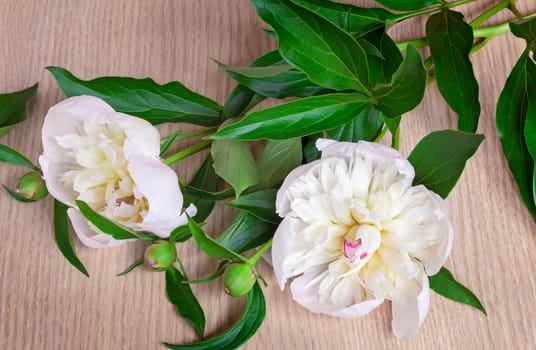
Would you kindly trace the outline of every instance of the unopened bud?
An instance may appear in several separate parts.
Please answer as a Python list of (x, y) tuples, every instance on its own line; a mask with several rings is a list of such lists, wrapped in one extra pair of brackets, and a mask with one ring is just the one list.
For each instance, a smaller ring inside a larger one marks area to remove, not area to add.
[(19, 179), (19, 183), (17, 188), (17, 192), (23, 196), (29, 199), (36, 200), (40, 200), (47, 196), (48, 192), (45, 182), (42, 178), (41, 174), (37, 171), (32, 171), (24, 175)]
[(234, 297), (240, 296), (245, 294), (249, 292), (255, 284), (256, 280), (256, 276), (252, 269), (251, 265), (244, 263), (234, 263), (227, 267), (223, 275), (224, 291), (228, 294)]
[(175, 245), (168, 242), (161, 240), (162, 241), (157, 241), (150, 245), (145, 251), (144, 258), (146, 265), (156, 271), (163, 271), (172, 265), (175, 260), (176, 256)]

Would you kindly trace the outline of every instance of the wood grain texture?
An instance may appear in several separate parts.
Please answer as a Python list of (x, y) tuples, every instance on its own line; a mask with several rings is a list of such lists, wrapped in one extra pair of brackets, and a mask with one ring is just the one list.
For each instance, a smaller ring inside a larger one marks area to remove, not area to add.
[[(362, 319), (346, 320), (312, 314), (293, 302), (289, 292), (279, 290), (268, 266), (260, 266), (270, 285), (266, 290), (268, 315), (259, 332), (244, 349), (526, 349), (536, 345), (536, 273), (536, 226), (521, 201), (502, 154), (494, 125), (495, 103), (508, 73), (523, 49), (524, 43), (507, 34), (492, 40), (488, 46), (473, 56), (482, 105), (480, 132), (486, 135), (486, 139), (447, 201), (456, 232), (454, 248), (447, 265), (459, 279), (474, 290), (488, 310), (487, 318), (475, 310), (434, 295), (430, 312), (418, 335), (408, 341), (398, 342), (390, 330), (390, 307), (387, 303)], [(263, 26), (246, 0), (113, 0), (41, 0), (3, 0), (0, 15), (0, 93), (22, 89), (38, 81), (40, 85), (37, 97), (31, 104), (29, 119), (0, 141), (21, 151), (35, 161), (41, 151), (40, 130), (46, 110), (63, 98), (52, 77), (43, 67), (50, 65), (63, 66), (84, 79), (105, 75), (149, 76), (162, 83), (175, 80), (222, 103), (235, 85), (209, 58), (240, 66), (275, 46), (262, 31)], [(67, 263), (54, 245), (52, 229), (52, 199), (31, 205), (16, 202), (0, 192), (0, 349), (160, 349), (160, 342), (188, 342), (197, 340), (193, 328), (179, 319), (165, 297), (164, 275), (141, 268), (123, 278), (114, 276), (143, 254), (143, 244), (133, 244), (111, 249), (93, 250), (76, 242), (76, 248), (92, 278), (86, 278)], [(402, 150), (407, 154), (422, 137), (433, 130), (456, 127), (456, 117), (441, 98), (434, 83), (430, 85), (423, 104), (405, 118), (402, 125)], [(193, 287), (207, 313), (207, 332), (209, 336), (222, 331), (239, 317), (245, 300), (234, 300), (223, 294), (217, 281), (205, 288)], [(204, 276), (216, 266), (189, 242), (178, 249), (192, 278)], [(0, 182), (13, 186), (25, 170), (0, 164)], [(405, 38), (422, 35), (425, 22), (416, 19), (398, 30), (396, 37)], [(231, 211), (218, 205), (216, 214), (206, 229), (217, 233), (229, 219)], [(202, 159), (201, 154), (175, 166), (182, 178), (190, 178)], [(518, 0), (520, 11), (536, 10), (533, 0)], [(465, 13), (490, 6), (494, 1), (479, 1)], [(164, 135), (173, 129), (168, 124), (159, 128)]]

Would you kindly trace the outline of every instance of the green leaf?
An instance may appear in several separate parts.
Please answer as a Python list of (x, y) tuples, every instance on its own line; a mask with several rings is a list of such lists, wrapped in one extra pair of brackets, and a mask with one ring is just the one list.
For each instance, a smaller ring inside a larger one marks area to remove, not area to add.
[(237, 197), (246, 189), (259, 182), (259, 176), (256, 164), (250, 149), (248, 143), (244, 142), (229, 140), (217, 140), (212, 143), (211, 151), (211, 155), (214, 160), (213, 166), (216, 173), (234, 188)]
[(224, 127), (211, 137), (217, 139), (256, 140), (261, 139), (286, 139), (304, 136), (335, 128), (347, 122), (357, 115), (371, 103), (370, 98), (357, 93), (337, 93), (300, 99), (251, 113), (238, 122)]
[(215, 272), (208, 276), (204, 278), (197, 280), (191, 280), (185, 281), (182, 283), (195, 284), (202, 284), (207, 283), (214, 280), (220, 276), (224, 274), (227, 264), (227, 262), (223, 262), (220, 266)]
[(287, 0), (252, 0), (253, 5), (259, 16), (274, 29), (278, 38), (280, 53), (286, 61), (306, 74), (312, 82), (324, 87), (336, 90), (354, 90), (365, 94), (369, 94), (369, 75), (367, 61), (365, 52), (352, 36), (322, 17)]
[(329, 138), (339, 141), (358, 142), (356, 141), (363, 140), (370, 141), (374, 140), (381, 130), (383, 125), (383, 118), (380, 111), (374, 105), (368, 106), (355, 117), (348, 122), (337, 128), (327, 132)]
[(244, 211), (241, 210), (236, 213), (228, 227), (216, 239), (220, 244), (238, 253), (242, 253), (259, 246), (263, 244), (272, 238), (278, 226), (260, 219), (255, 216)]
[[(526, 142), (527, 148), (534, 162), (536, 162), (536, 92), (533, 92), (529, 98), (529, 103), (527, 111), (524, 129), (524, 134)], [(532, 193), (534, 202), (536, 205), (536, 168), (533, 172)]]
[(290, 64), (283, 63), (275, 65), (265, 66), (251, 67), (229, 66), (215, 60), (219, 67), (228, 72), (232, 72), (247, 78), (259, 79), (260, 78), (267, 78), (279, 75), (288, 71), (293, 68)]
[(246, 263), (247, 259), (225, 247), (206, 234), (198, 224), (190, 218), (188, 216), (188, 224), (191, 232), (196, 241), (202, 250), (209, 256), (215, 258), (231, 260), (232, 259), (238, 259)]
[(0, 94), (0, 137), (4, 135), (12, 129), (16, 125), (26, 119), (27, 113), (27, 108), (28, 104), (37, 91), (38, 85), (37, 83), (26, 89), (10, 93)]
[(115, 239), (120, 240), (137, 238), (148, 241), (152, 241), (158, 238), (155, 234), (144, 234), (133, 230), (119, 223), (115, 222), (96, 212), (86, 203), (80, 200), (76, 200), (75, 202), (83, 216), (102, 232), (111, 236)]
[(536, 40), (536, 19), (533, 19), (509, 24), (512, 33), (516, 36), (525, 39), (528, 47), (532, 47)]
[(216, 126), (222, 123), (222, 107), (213, 101), (188, 89), (179, 82), (171, 82), (164, 85), (159, 85), (150, 78), (138, 79), (123, 77), (102, 77), (91, 80), (82, 80), (76, 77), (68, 71), (59, 67), (46, 67), (54, 76), (61, 89), (66, 96), (87, 95), (95, 96), (104, 100), (117, 111), (140, 117), (154, 124), (170, 122), (178, 122), (190, 123), (203, 126)]
[(3, 184), (2, 186), (11, 197), (20, 202), (27, 203), (33, 202), (37, 201), (37, 200), (24, 196), (16, 191)]
[[(258, 78), (254, 78), (241, 74), (239, 68), (243, 70), (248, 68), (238, 67), (233, 67), (220, 64), (220, 67), (226, 71), (232, 78), (242, 85), (263, 96), (275, 98), (298, 97), (304, 97), (323, 94), (333, 91), (312, 83), (304, 73), (295, 69), (291, 69), (275, 75)], [(271, 68), (280, 66), (271, 66), (267, 67), (257, 67), (248, 69), (258, 69)]]
[[(263, 78), (251, 78), (232, 71), (232, 66), (226, 71), (230, 76), (241, 84), (234, 89), (225, 104), (224, 108), (232, 116), (237, 117), (246, 112), (264, 99), (265, 97), (282, 98), (293, 96), (302, 97), (324, 94), (333, 91), (328, 89), (321, 87), (311, 82), (304, 73), (294, 69), (289, 70), (276, 75)], [(282, 58), (278, 50), (274, 50), (257, 58), (251, 63), (250, 67), (257, 68), (278, 67), (276, 66), (287, 65), (286, 61)]]
[[(238, 85), (233, 90), (229, 96), (224, 106), (224, 110), (232, 117), (238, 117), (245, 113), (266, 98), (258, 94), (244, 85)], [(268, 66), (277, 64), (286, 63), (282, 58), (277, 50), (274, 50), (255, 59), (250, 65), (252, 67), (257, 67)]]
[(430, 288), (439, 294), (449, 299), (472, 306), (479, 310), (487, 316), (487, 312), (477, 297), (466, 287), (457, 281), (449, 270), (443, 267), (442, 267), (440, 271), (435, 275), (429, 277)]
[(69, 221), (67, 213), (68, 207), (55, 199), (54, 204), (54, 234), (56, 243), (60, 251), (67, 260), (76, 268), (89, 278), (89, 275), (84, 265), (78, 258), (74, 249), (69, 228)]
[(200, 335), (203, 336), (206, 322), (204, 312), (193, 292), (189, 284), (183, 282), (189, 280), (179, 272), (175, 267), (172, 266), (165, 271), (166, 282), (166, 292), (169, 300), (175, 307), (180, 316), (192, 322), (195, 328)]
[(160, 157), (162, 157), (169, 148), (175, 141), (181, 132), (180, 130), (177, 130), (163, 140), (161, 141), (160, 150)]
[(281, 218), (275, 213), (275, 205), (277, 189), (270, 189), (259, 191), (244, 195), (234, 200), (227, 202), (227, 205), (246, 211), (262, 220), (275, 224), (280, 224)]
[[(217, 190), (217, 176), (212, 165), (212, 159), (210, 155), (208, 155), (190, 182), (189, 186), (211, 192)], [(199, 196), (191, 192), (183, 191), (184, 198), (183, 202), (185, 206), (193, 204), (197, 207), (197, 213), (194, 218), (198, 222), (203, 222), (210, 216), (215, 204), (215, 200), (207, 199)]]
[(473, 44), (473, 31), (471, 26), (464, 21), (462, 14), (448, 9), (429, 17), (426, 26), (426, 34), (434, 64), (435, 75), (440, 92), (449, 105), (458, 115), (458, 129), (467, 132), (476, 132), (480, 112), (479, 89), (469, 57)]
[(473, 155), (484, 138), (484, 135), (463, 132), (451, 130), (434, 131), (423, 138), (416, 146), (411, 153), (408, 159), (415, 169), (415, 174), (414, 185), (422, 184), (445, 199), (458, 180), (465, 166), (466, 161)]
[(235, 196), (235, 192), (233, 188), (228, 188), (224, 190), (217, 192), (211, 192), (197, 188), (192, 186), (186, 185), (184, 188), (184, 194), (191, 194), (206, 199), (214, 201), (218, 201), (227, 199), (230, 197)]
[(378, 100), (380, 110), (382, 111), (387, 118), (392, 118), (397, 117), (415, 108), (423, 100), (428, 75), (426, 70), (423, 65), (421, 54), (411, 45), (407, 49), (405, 59), (393, 75), (391, 83), (387, 85), (381, 85), (375, 88), (374, 95)]
[(23, 155), (17, 151), (3, 144), (0, 144), (0, 162), (14, 165), (23, 166), (40, 172), (40, 168), (35, 165)]
[(168, 240), (170, 243), (174, 243), (187, 241), (192, 235), (191, 233), (188, 225), (183, 225), (176, 228), (171, 232), (169, 237)]
[(357, 41), (361, 45), (365, 52), (367, 56), (367, 58), (371, 57), (375, 57), (380, 59), (381, 60), (385, 60), (380, 50), (374, 45), (367, 40), (362, 38)]
[(122, 272), (116, 275), (117, 277), (122, 276), (123, 276), (129, 273), (137, 267), (143, 265), (144, 263), (144, 258), (140, 258), (129, 266)]
[(425, 7), (436, 4), (441, 4), (445, 2), (444, 0), (374, 0), (377, 2), (388, 8), (394, 10), (403, 11), (407, 11), (418, 10)]
[(244, 313), (238, 322), (230, 329), (223, 334), (214, 337), (200, 342), (189, 344), (180, 345), (176, 344), (164, 343), (164, 345), (173, 350), (202, 350), (223, 349), (230, 350), (238, 348), (254, 335), (262, 323), (266, 313), (266, 309), (265, 300), (260, 286), (257, 282), (248, 294), (247, 298), (247, 302)]
[(398, 132), (401, 120), (401, 115), (400, 117), (394, 118), (384, 118), (384, 121), (385, 123), (392, 135), (394, 135)]
[(380, 52), (381, 56), (368, 54), (367, 58), (371, 75), (371, 85), (374, 86), (381, 84), (390, 83), (393, 75), (398, 69), (403, 60), (403, 57), (397, 45), (386, 32), (385, 26), (367, 34), (367, 35), (362, 38), (373, 45)]
[(321, 16), (340, 28), (350, 33), (354, 36), (360, 37), (379, 28), (383, 28), (388, 21), (397, 21), (403, 17), (400, 15), (394, 14), (384, 9), (378, 8), (370, 8), (362, 7), (325, 0), (291, 0), (296, 4), (309, 10)]
[(508, 162), (509, 167), (516, 182), (523, 200), (526, 206), (532, 215), (533, 219), (536, 220), (536, 206), (534, 202), (535, 197), (533, 194), (533, 181), (534, 161), (531, 157), (527, 148), (524, 132), (523, 128), (529, 115), (528, 116), (529, 95), (536, 93), (536, 65), (529, 56), (528, 48), (522, 55), (512, 70), (501, 93), (497, 104), (496, 115), (496, 124), (498, 135), (501, 141), (503, 152)]
[(264, 189), (271, 188), (283, 181), (290, 171), (302, 164), (302, 147), (300, 138), (292, 138), (285, 140), (268, 140), (265, 147), (259, 157), (257, 164), (259, 174), (262, 174), (257, 188)]
[(233, 117), (238, 117), (246, 113), (252, 108), (265, 99), (265, 97), (258, 94), (246, 87), (242, 85), (237, 85), (233, 90), (229, 96), (224, 106), (224, 111)]

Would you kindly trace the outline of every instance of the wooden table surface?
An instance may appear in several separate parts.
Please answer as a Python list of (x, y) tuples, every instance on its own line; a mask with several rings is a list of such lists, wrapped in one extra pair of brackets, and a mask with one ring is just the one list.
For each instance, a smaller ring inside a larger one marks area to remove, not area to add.
[[(476, 75), (480, 85), (482, 112), (479, 131), (487, 137), (447, 200), (455, 230), (455, 245), (446, 265), (480, 297), (488, 312), (487, 318), (474, 309), (432, 294), (430, 313), (415, 338), (400, 343), (391, 333), (391, 306), (387, 303), (363, 318), (346, 320), (313, 314), (293, 302), (289, 291), (280, 292), (270, 268), (265, 264), (260, 268), (270, 284), (265, 290), (267, 301), (267, 317), (260, 330), (243, 349), (526, 349), (536, 347), (536, 226), (522, 203), (501, 151), (494, 124), (495, 103), (509, 71), (524, 48), (524, 42), (507, 33), (492, 40), (488, 46), (473, 56)], [(41, 152), (40, 129), (47, 109), (64, 98), (52, 77), (44, 68), (49, 65), (63, 66), (84, 79), (105, 75), (149, 76), (161, 83), (177, 79), (190, 88), (222, 103), (235, 84), (209, 58), (235, 65), (245, 65), (257, 56), (274, 48), (274, 42), (260, 29), (264, 27), (246, 0), (91, 0), (1, 0), (0, 23), (0, 92), (15, 91), (39, 82), (38, 95), (31, 104), (28, 120), (0, 141), (19, 150), (35, 161)], [(197, 339), (193, 327), (178, 318), (165, 296), (164, 275), (141, 268), (124, 277), (114, 276), (143, 254), (143, 244), (124, 245), (117, 248), (94, 250), (75, 241), (75, 248), (92, 276), (88, 279), (68, 264), (55, 246), (52, 227), (52, 198), (33, 204), (19, 204), (2, 191), (0, 197), (0, 349), (162, 349), (160, 342), (189, 342)], [(401, 149), (407, 154), (421, 137), (434, 130), (456, 127), (456, 117), (439, 96), (436, 85), (431, 83), (423, 104), (403, 120)], [(239, 317), (245, 300), (230, 298), (222, 292), (219, 282), (194, 288), (207, 313), (207, 336), (224, 330)], [(192, 242), (179, 246), (178, 250), (192, 278), (204, 276), (216, 267)], [(219, 205), (206, 230), (216, 233), (229, 221), (231, 210)], [(14, 187), (24, 169), (0, 164), (0, 182)], [(199, 155), (175, 166), (183, 179), (190, 178), (203, 157)], [(397, 30), (396, 37), (409, 38), (423, 32), (424, 22), (417, 20)], [(481, 0), (465, 11), (470, 19), (474, 9), (483, 9), (496, 2)], [(536, 11), (534, 0), (518, 0), (521, 12)], [(160, 129), (165, 136), (173, 128), (165, 124)]]

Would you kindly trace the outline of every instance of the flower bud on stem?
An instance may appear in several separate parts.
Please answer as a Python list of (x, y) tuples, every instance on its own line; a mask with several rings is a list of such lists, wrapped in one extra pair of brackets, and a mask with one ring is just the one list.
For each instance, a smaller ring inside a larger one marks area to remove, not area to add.
[(164, 240), (158, 240), (153, 243), (149, 246), (147, 248), (144, 255), (144, 258), (146, 265), (155, 271), (164, 271), (173, 264), (176, 258), (176, 253), (174, 244), (168, 242)]
[(258, 277), (262, 279), (262, 277), (258, 275), (255, 269), (255, 265), (258, 260), (272, 245), (272, 241), (271, 239), (263, 245), (245, 262), (237, 263), (233, 263), (228, 266), (223, 275), (224, 291), (228, 294), (234, 297), (240, 296), (248, 293), (254, 285)]
[(36, 200), (40, 200), (47, 196), (48, 192), (45, 182), (42, 177), (41, 173), (37, 171), (33, 171), (25, 174), (19, 179), (19, 183), (17, 187), (17, 192), (23, 196), (29, 199)]

